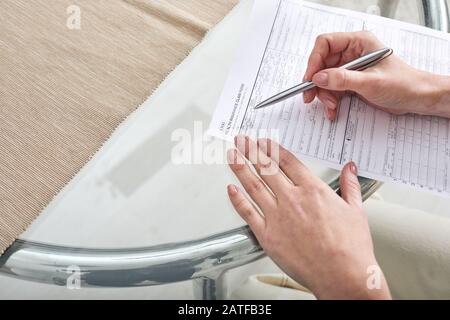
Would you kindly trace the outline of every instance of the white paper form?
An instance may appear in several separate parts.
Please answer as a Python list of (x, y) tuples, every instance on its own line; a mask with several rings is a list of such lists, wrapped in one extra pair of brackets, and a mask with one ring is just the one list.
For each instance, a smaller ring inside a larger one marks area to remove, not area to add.
[(443, 194), (450, 195), (450, 129), (449, 120), (436, 117), (413, 115), (396, 116), (370, 107), (356, 97), (350, 96), (343, 98), (335, 121), (331, 122), (326, 118), (322, 104), (317, 100), (311, 105), (304, 105), (300, 94), (273, 106), (253, 111), (256, 104), (274, 94), (301, 82), (310, 52), (318, 35), (327, 32), (370, 30), (387, 46), (392, 47), (395, 53), (408, 63), (418, 68), (436, 73), (450, 75), (450, 36), (430, 29), (375, 16), (334, 8), (297, 0), (257, 0), (255, 4), (247, 32), (242, 42), (209, 129), (211, 135), (230, 140), (238, 134), (247, 134), (253, 137), (266, 137), (277, 131), (277, 140), (301, 159), (314, 159), (339, 170), (346, 163), (352, 160), (357, 164), (360, 175), (383, 181), (395, 181)]

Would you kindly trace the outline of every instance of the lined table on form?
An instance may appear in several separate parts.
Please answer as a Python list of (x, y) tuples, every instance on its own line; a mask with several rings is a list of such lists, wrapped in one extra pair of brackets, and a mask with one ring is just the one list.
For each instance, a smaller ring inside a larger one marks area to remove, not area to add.
[(346, 96), (342, 99), (336, 120), (331, 122), (325, 116), (322, 104), (317, 100), (310, 105), (304, 105), (301, 94), (270, 107), (257, 110), (252, 109), (257, 103), (274, 94), (301, 82), (309, 54), (318, 35), (328, 32), (370, 30), (387, 46), (392, 47), (397, 55), (414, 67), (436, 73), (450, 75), (450, 38), (447, 34), (385, 18), (295, 0), (255, 1), (252, 19), (223, 92), (210, 127), (210, 134), (229, 140), (237, 134), (245, 134), (255, 137), (272, 137), (300, 158), (314, 159), (339, 170), (346, 162), (353, 160), (358, 166), (360, 175), (383, 181), (394, 181), (440, 193), (450, 195), (450, 171), (448, 167), (450, 160), (450, 139), (449, 120), (437, 117), (414, 115), (393, 115), (371, 107), (355, 96)]

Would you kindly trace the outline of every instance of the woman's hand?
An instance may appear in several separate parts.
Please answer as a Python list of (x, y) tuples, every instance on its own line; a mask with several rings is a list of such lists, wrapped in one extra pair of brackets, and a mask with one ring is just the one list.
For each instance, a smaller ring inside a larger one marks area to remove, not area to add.
[(364, 71), (351, 71), (336, 68), (367, 53), (386, 47), (371, 33), (366, 31), (360, 32), (338, 33), (324, 34), (318, 37), (309, 58), (308, 64), (304, 79), (312, 81), (319, 87), (304, 93), (304, 103), (311, 103), (317, 95), (326, 108), (328, 118), (332, 120), (336, 117), (336, 111), (341, 95), (346, 91), (351, 91), (356, 93), (372, 106), (395, 114), (414, 113), (428, 115), (450, 116), (450, 106), (444, 102), (450, 103), (450, 77), (434, 75), (411, 67), (394, 54), (377, 64)]
[[(389, 290), (375, 258), (366, 215), (363, 211), (359, 184), (357, 178), (355, 165), (351, 163), (345, 166), (342, 172), (341, 179), (342, 199), (329, 186), (310, 173), (308, 169), (289, 152), (277, 144), (267, 139), (260, 139), (257, 144), (247, 137), (238, 136), (235, 140), (237, 149), (229, 150), (228, 157), (231, 168), (242, 184), (252, 201), (234, 185), (228, 185), (228, 194), (235, 209), (248, 224), (266, 253), (291, 277), (311, 290), (318, 298), (331, 299), (359, 298), (366, 299), (373, 298), (386, 299), (390, 298)], [(372, 290), (368, 287), (368, 270), (379, 272), (380, 287)], [(258, 174), (254, 173), (244, 160), (243, 155), (252, 162)]]

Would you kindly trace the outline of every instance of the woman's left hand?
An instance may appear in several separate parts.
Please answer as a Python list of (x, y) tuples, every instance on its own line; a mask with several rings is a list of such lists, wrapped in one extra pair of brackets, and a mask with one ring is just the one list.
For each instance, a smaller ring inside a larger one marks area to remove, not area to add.
[[(248, 224), (266, 253), (292, 278), (310, 289), (318, 298), (333, 299), (358, 298), (367, 299), (371, 298), (388, 299), (390, 295), (386, 282), (375, 258), (367, 217), (363, 210), (360, 189), (355, 165), (351, 163), (347, 164), (342, 171), (340, 183), (342, 192), (342, 199), (330, 187), (314, 175), (292, 154), (271, 140), (261, 139), (256, 143), (247, 137), (239, 136), (235, 138), (236, 149), (229, 150), (228, 159), (231, 168), (242, 184), (252, 201), (234, 185), (228, 185), (228, 194), (235, 209)], [(378, 270), (380, 283), (378, 287), (368, 286), (369, 270)], [(257, 173), (253, 172), (244, 157), (252, 163)]]

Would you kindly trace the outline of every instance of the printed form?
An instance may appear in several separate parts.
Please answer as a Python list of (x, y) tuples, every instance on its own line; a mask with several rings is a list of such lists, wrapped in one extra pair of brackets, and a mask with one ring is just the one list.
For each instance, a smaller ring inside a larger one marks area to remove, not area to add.
[(395, 181), (444, 195), (450, 196), (450, 127), (448, 119), (438, 117), (414, 115), (393, 115), (373, 108), (354, 96), (347, 96), (342, 99), (336, 120), (332, 122), (326, 118), (322, 105), (318, 100), (307, 106), (303, 102), (301, 94), (269, 107), (257, 110), (252, 109), (255, 105), (274, 94), (301, 82), (310, 52), (318, 35), (328, 32), (370, 30), (387, 46), (393, 48), (395, 53), (412, 66), (435, 73), (450, 75), (450, 35), (430, 29), (380, 17), (296, 0), (259, 0), (255, 2), (250, 21), (210, 126), (208, 134), (228, 140), (239, 134), (246, 134), (254, 138), (265, 137), (273, 138), (270, 133), (277, 132), (276, 140), (300, 159), (313, 159), (337, 170), (351, 160), (357, 164), (360, 175), (381, 181)]

